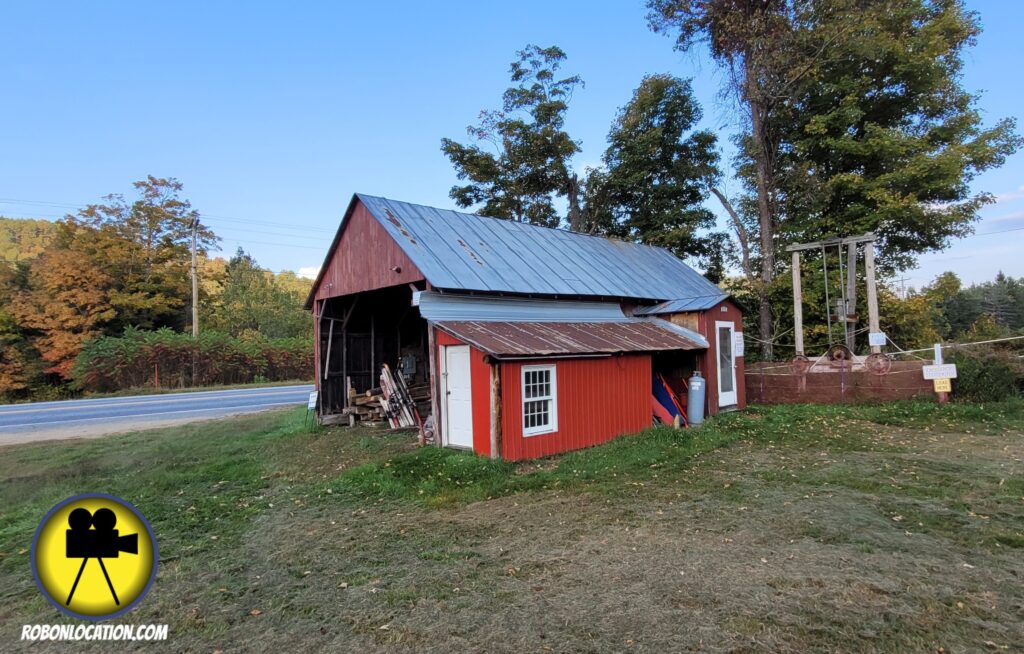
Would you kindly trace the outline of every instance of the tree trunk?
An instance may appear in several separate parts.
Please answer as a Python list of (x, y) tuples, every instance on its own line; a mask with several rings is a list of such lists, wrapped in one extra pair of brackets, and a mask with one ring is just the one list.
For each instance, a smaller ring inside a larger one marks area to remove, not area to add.
[(584, 219), (584, 214), (580, 206), (579, 198), (580, 190), (578, 175), (574, 173), (568, 176), (567, 185), (567, 193), (569, 206), (568, 211), (568, 218), (570, 231), (577, 232), (581, 232), (585, 230)]
[(751, 130), (753, 155), (756, 169), (757, 206), (760, 236), (760, 278), (757, 290), (759, 302), (759, 331), (762, 344), (762, 355), (765, 360), (771, 360), (773, 356), (772, 338), (773, 334), (773, 325), (769, 291), (774, 278), (775, 266), (774, 221), (772, 220), (770, 198), (771, 172), (764, 120), (765, 109), (758, 86), (758, 76), (747, 56), (745, 66), (746, 85), (745, 94), (751, 115)]

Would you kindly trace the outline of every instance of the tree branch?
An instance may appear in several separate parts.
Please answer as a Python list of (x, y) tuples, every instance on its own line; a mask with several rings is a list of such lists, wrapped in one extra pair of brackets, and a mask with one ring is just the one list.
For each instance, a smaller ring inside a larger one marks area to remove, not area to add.
[(739, 217), (731, 202), (721, 191), (714, 187), (709, 189), (719, 200), (731, 218), (735, 232), (740, 243), (741, 253), (741, 267), (748, 281), (754, 281), (754, 277), (750, 264), (749, 234)]

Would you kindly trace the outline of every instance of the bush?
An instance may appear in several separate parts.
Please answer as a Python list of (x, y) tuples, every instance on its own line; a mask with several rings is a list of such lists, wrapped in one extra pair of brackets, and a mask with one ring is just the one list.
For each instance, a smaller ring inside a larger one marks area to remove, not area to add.
[(993, 348), (961, 348), (952, 351), (947, 360), (957, 365), (957, 377), (954, 381), (954, 397), (965, 400), (981, 402), (1004, 400), (1019, 394), (1024, 386), (1024, 364), (1017, 353), (1009, 350)]
[(274, 381), (309, 378), (313, 371), (313, 347), (311, 339), (296, 338), (263, 340), (236, 338), (219, 332), (206, 332), (194, 340), (190, 335), (167, 329), (149, 332), (128, 328), (121, 337), (98, 337), (86, 343), (76, 360), (73, 370), (74, 386), (83, 391), (111, 391), (147, 386), (158, 388), (180, 388), (221, 384), (249, 383), (257, 380)]

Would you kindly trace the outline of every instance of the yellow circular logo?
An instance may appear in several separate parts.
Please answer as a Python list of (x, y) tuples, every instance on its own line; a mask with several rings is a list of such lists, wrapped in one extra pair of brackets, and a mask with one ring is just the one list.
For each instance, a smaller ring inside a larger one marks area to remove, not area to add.
[(51, 509), (37, 529), (31, 555), (33, 571), (39, 588), (53, 605), (68, 615), (89, 620), (101, 620), (117, 617), (134, 608), (148, 592), (157, 571), (157, 547), (150, 525), (134, 506), (117, 497), (100, 494), (87, 494), (68, 498)]

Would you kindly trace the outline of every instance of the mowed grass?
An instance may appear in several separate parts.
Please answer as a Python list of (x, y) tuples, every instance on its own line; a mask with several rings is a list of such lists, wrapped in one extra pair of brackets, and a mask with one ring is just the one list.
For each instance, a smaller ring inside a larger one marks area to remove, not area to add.
[(148, 599), (121, 621), (169, 623), (170, 641), (144, 646), (157, 651), (435, 650), (504, 651), (767, 651), (1000, 651), (1023, 643), (1024, 507), (1024, 401), (979, 406), (914, 402), (853, 407), (762, 407), (720, 416), (697, 430), (654, 429), (580, 452), (515, 464), (434, 448), (417, 448), (411, 435), (359, 429), (307, 430), (303, 411), (280, 412), (86, 441), (6, 447), (0, 457), (0, 634), (13, 646), (42, 652), (59, 645), (15, 643), (23, 623), (68, 621), (44, 601), (32, 582), (28, 552), (37, 522), (52, 505), (72, 494), (94, 491), (116, 494), (135, 504), (152, 523), (162, 555), (159, 576)]

